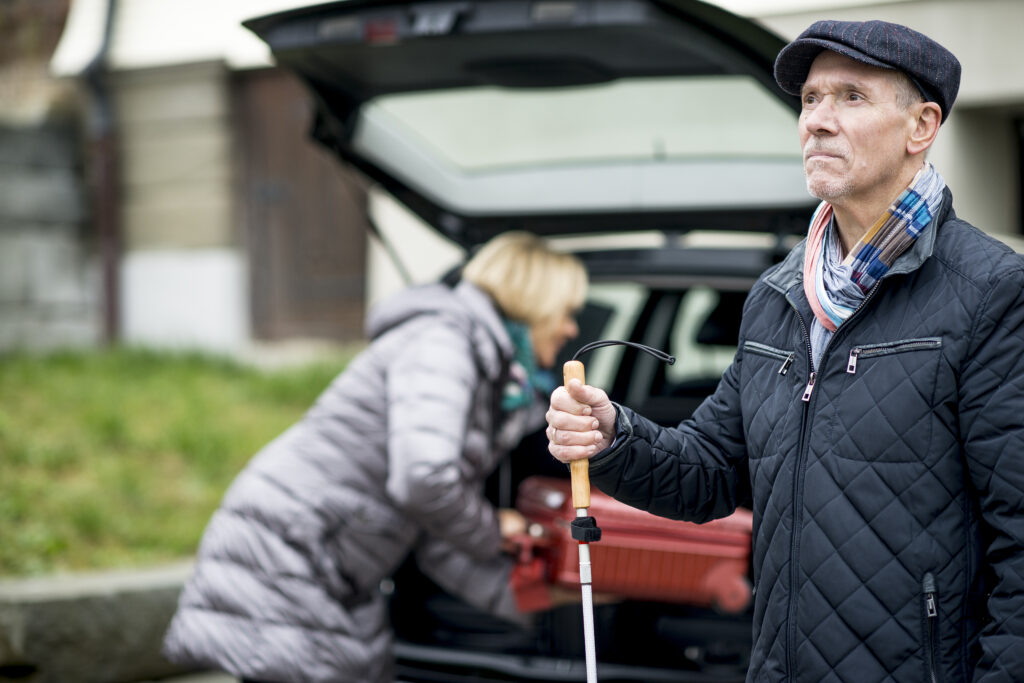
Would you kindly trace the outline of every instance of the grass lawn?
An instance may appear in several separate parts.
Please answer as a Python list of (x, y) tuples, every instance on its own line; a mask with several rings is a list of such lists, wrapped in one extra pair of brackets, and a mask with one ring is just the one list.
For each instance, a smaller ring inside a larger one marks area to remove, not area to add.
[(92, 352), (68, 352), (44, 356), (0, 354), (0, 576), (43, 574), (56, 571), (147, 565), (191, 556), (207, 521), (233, 477), (259, 448), (300, 417), (347, 361), (348, 357), (285, 370), (263, 371), (222, 359), (190, 354), (171, 354), (124, 349)]

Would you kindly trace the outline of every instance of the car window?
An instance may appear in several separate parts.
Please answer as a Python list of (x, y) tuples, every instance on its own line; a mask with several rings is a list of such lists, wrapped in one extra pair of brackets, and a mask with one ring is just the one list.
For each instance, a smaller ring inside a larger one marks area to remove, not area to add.
[(806, 202), (801, 156), (795, 136), (796, 114), (752, 77), (738, 75), (622, 79), (602, 84), (541, 89), (482, 87), (395, 94), (380, 97), (364, 105), (352, 143), (359, 153), (438, 203), (464, 213), (523, 213), (548, 210), (657, 209), (796, 203)]
[[(723, 298), (720, 292), (708, 287), (693, 287), (682, 296), (677, 317), (671, 333), (670, 344), (671, 352), (676, 356), (677, 362), (665, 369), (666, 381), (671, 385), (720, 377), (732, 360), (736, 349), (735, 341), (717, 335), (711, 339), (701, 339), (701, 333), (707, 331), (707, 324), (713, 317)], [(736, 309), (735, 316), (741, 312)]]
[(419, 137), (423, 149), (462, 170), (475, 171), (497, 167), (598, 162), (611, 159), (744, 158), (770, 156), (795, 157), (793, 112), (754, 80), (744, 76), (626, 79), (607, 84), (545, 89), (471, 88), (393, 95), (377, 99), (373, 107), (394, 118), (412, 135)]
[[(638, 315), (648, 295), (647, 287), (634, 283), (621, 282), (617, 283), (592, 283), (588, 290), (588, 301), (578, 320), (580, 328), (580, 337), (569, 344), (568, 357), (584, 344), (593, 341), (607, 339), (628, 340), (635, 327)], [(585, 364), (587, 381), (591, 385), (606, 388), (611, 387), (622, 358), (624, 347), (612, 346), (598, 349), (580, 358)]]
[(693, 285), (677, 288), (656, 288), (630, 281), (604, 282), (591, 284), (587, 303), (579, 317), (580, 335), (565, 351), (563, 361), (585, 343), (609, 339), (637, 341), (676, 356), (673, 366), (624, 346), (600, 347), (581, 358), (586, 365), (588, 383), (605, 389), (611, 397), (664, 424), (673, 424), (687, 417), (715, 387), (734, 356), (745, 290), (720, 290), (708, 285)]

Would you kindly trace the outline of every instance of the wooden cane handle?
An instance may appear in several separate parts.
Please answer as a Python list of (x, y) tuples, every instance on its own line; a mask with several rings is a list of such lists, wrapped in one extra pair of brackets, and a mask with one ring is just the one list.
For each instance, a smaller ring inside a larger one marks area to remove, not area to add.
[[(571, 461), (570, 465), (571, 479), (571, 489), (574, 509), (590, 508), (589, 459), (581, 459)], [(576, 379), (585, 384), (585, 369), (582, 362), (575, 360), (571, 360), (564, 363), (563, 367), (564, 383), (567, 387), (571, 379)]]

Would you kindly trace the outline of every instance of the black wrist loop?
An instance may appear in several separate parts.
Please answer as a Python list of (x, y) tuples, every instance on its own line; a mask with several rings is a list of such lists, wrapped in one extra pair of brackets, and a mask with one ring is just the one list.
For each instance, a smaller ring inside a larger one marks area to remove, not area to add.
[(582, 354), (595, 349), (608, 346), (618, 345), (622, 345), (634, 348), (647, 353), (671, 365), (676, 361), (675, 357), (664, 352), (649, 346), (635, 342), (616, 340), (601, 340), (586, 344), (575, 352), (571, 360), (577, 360)]

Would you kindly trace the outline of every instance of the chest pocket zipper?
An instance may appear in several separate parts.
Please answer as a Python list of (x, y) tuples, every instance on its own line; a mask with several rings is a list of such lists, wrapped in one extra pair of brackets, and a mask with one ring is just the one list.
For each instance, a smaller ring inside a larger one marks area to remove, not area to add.
[(757, 355), (782, 361), (778, 371), (778, 375), (786, 375), (795, 358), (795, 353), (782, 350), (763, 344), (757, 342), (747, 341), (742, 345), (744, 350)]
[(847, 374), (855, 374), (857, 370), (858, 360), (868, 358), (912, 351), (942, 348), (942, 338), (933, 337), (857, 346), (851, 349), (846, 370)]

